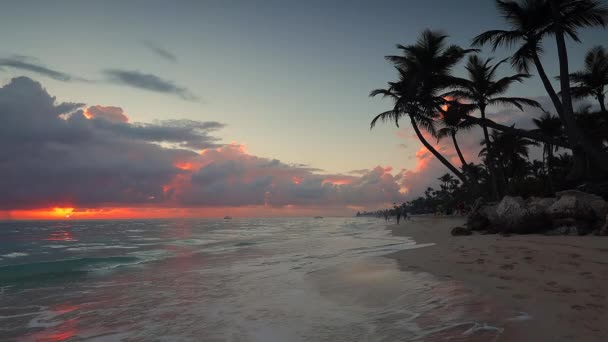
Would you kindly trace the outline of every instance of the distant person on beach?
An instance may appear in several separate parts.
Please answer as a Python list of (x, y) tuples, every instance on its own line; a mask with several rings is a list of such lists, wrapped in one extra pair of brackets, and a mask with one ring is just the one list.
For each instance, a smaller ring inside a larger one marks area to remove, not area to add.
[(385, 210), (383, 214), (384, 214), (385, 221), (388, 222), (389, 216), (388, 217), (388, 212), (386, 211)]
[(397, 210), (396, 216), (397, 224), (401, 223), (400, 222), (401, 216), (401, 211), (399, 210)]

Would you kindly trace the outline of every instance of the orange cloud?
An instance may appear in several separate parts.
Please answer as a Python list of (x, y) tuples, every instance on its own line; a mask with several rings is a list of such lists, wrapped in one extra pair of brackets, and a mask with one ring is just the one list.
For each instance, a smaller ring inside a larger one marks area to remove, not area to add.
[(126, 115), (121, 107), (107, 106), (96, 105), (87, 108), (83, 111), (83, 115), (88, 119), (99, 118), (107, 119), (105, 120), (116, 122), (128, 123), (129, 119)]

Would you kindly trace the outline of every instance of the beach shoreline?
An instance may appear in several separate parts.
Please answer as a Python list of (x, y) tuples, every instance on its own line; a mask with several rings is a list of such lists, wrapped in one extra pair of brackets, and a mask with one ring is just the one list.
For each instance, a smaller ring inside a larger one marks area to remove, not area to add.
[(400, 225), (392, 224), (387, 227), (394, 235), (410, 237), (419, 244), (434, 244), (427, 247), (403, 250), (386, 256), (396, 260), (400, 269), (404, 271), (429, 273), (440, 279), (462, 282), (480, 296), (489, 296), (511, 311), (521, 313), (520, 318), (503, 322), (504, 331), (497, 341), (608, 341), (608, 326), (602, 323), (608, 318), (608, 248), (606, 239), (593, 236), (564, 236), (518, 235), (509, 236), (491, 235), (450, 236), (450, 229), (464, 224), (464, 218), (422, 216), (403, 221)]

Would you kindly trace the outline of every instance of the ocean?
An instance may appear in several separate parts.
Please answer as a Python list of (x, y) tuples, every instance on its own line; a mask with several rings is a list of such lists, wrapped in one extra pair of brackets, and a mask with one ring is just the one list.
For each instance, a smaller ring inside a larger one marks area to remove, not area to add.
[(395, 261), (383, 255), (407, 248), (425, 248), (408, 238), (391, 236), (385, 228), (385, 221), (369, 218), (274, 218), (270, 219), (66, 221), (62, 222), (40, 221), (0, 222), (0, 340), (5, 341), (388, 341), (442, 340), (446, 339), (492, 341), (503, 331), (484, 319), (483, 312), (489, 304), (479, 302), (474, 293), (455, 281), (441, 280), (429, 274), (400, 271)]

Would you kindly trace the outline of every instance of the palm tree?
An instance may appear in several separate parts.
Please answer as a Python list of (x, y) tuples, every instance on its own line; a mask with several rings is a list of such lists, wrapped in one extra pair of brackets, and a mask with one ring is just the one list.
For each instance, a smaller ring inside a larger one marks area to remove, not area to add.
[[(603, 170), (608, 170), (608, 156), (603, 154), (588, 141), (577, 126), (573, 113), (569, 85), (567, 58), (567, 53), (564, 40), (564, 34), (578, 41), (577, 29), (582, 27), (604, 25), (604, 19), (608, 11), (597, 0), (539, 0), (507, 1), (495, 0), (499, 11), (511, 27), (511, 30), (492, 30), (483, 33), (474, 38), (473, 45), (480, 45), (491, 43), (494, 50), (500, 46), (512, 46), (516, 44), (521, 44), (517, 50), (510, 59), (511, 63), (519, 70), (528, 73), (530, 64), (534, 64), (543, 83), (563, 123), (576, 160), (572, 173), (573, 178), (580, 178), (584, 177), (585, 154), (593, 159)], [(555, 35), (558, 46), (558, 52), (560, 63), (560, 74), (563, 104), (558, 96), (549, 79), (540, 60), (540, 56), (543, 52), (541, 43), (543, 38), (548, 35)]]
[[(469, 79), (457, 78), (456, 89), (447, 93), (446, 95), (464, 99), (470, 102), (480, 111), (480, 115), (482, 119), (486, 120), (486, 110), (488, 106), (503, 105), (514, 106), (523, 111), (523, 105), (536, 107), (540, 107), (539, 103), (533, 100), (527, 98), (513, 97), (506, 97), (502, 95), (508, 91), (511, 85), (516, 82), (524, 82), (522, 81), (530, 76), (525, 73), (520, 73), (498, 79), (496, 75), (498, 68), (509, 59), (505, 59), (493, 65), (492, 58), (483, 59), (476, 55), (471, 55), (468, 59), (466, 67)], [(495, 198), (499, 195), (494, 172), (492, 172), (493, 167), (493, 159), (487, 125), (486, 123), (482, 123), (485, 144), (489, 147), (489, 154), (487, 159), (492, 183), (492, 188)]]
[(443, 108), (442, 108), (439, 121), (442, 126), (444, 126), (437, 131), (437, 139), (438, 143), (442, 139), (449, 136), (451, 137), (454, 147), (461, 162), (463, 170), (466, 173), (465, 169), (467, 165), (458, 143), (456, 136), (459, 131), (465, 131), (470, 129), (476, 125), (473, 122), (464, 118), (470, 112), (474, 109), (471, 105), (462, 104), (456, 101), (452, 101)]
[(398, 82), (388, 82), (388, 89), (377, 89), (371, 92), (370, 96), (380, 95), (391, 98), (394, 103), (393, 109), (379, 114), (371, 122), (372, 129), (379, 120), (384, 121), (389, 120), (394, 121), (397, 126), (400, 118), (404, 116), (409, 116), (411, 125), (422, 144), (454, 174), (462, 181), (466, 182), (465, 176), (430, 144), (420, 130), (420, 126), (436, 138), (434, 118), (438, 117), (440, 108), (446, 102), (441, 95), (453, 82), (454, 78), (450, 74), (451, 70), (465, 55), (474, 50), (466, 50), (454, 45), (446, 46), (447, 36), (439, 32), (425, 30), (415, 44), (407, 46), (396, 45), (403, 52), (403, 56), (387, 56), (386, 59), (393, 63), (399, 74)]
[(575, 41), (580, 42), (577, 31), (580, 28), (598, 26), (605, 27), (608, 16), (608, 8), (601, 1), (595, 0), (543, 0), (550, 5), (551, 13), (551, 21), (550, 32), (555, 35), (557, 45), (560, 70), (561, 97), (563, 102), (564, 111), (565, 116), (574, 120), (574, 113), (570, 89), (570, 83), (567, 48), (565, 42), (566, 35)]
[[(556, 138), (563, 136), (563, 126), (561, 121), (558, 116), (554, 116), (547, 112), (546, 112), (539, 118), (534, 118), (533, 122), (537, 129), (535, 130), (544, 135)], [(549, 182), (549, 191), (553, 192), (554, 189), (553, 184), (553, 176), (554, 152), (558, 150), (558, 147), (549, 143), (544, 143), (543, 150), (543, 162), (545, 165)]]
[(605, 105), (605, 97), (608, 85), (608, 52), (601, 46), (595, 46), (585, 56), (584, 66), (583, 70), (575, 72), (570, 74), (571, 85), (570, 90), (573, 98), (595, 97), (599, 101), (601, 112), (607, 113)]
[[(529, 153), (530, 146), (534, 146), (538, 144), (534, 141), (509, 132), (502, 132), (494, 130), (490, 133), (492, 144), (492, 153), (494, 153), (498, 162), (498, 166), (502, 169), (504, 177), (505, 184), (509, 185), (509, 180), (519, 175), (525, 174), (527, 161)], [(479, 155), (487, 158), (488, 152), (489, 151), (483, 140), (481, 144), (486, 146), (480, 151)]]

